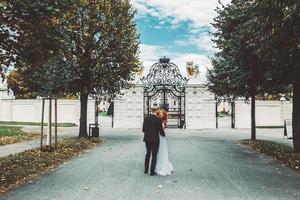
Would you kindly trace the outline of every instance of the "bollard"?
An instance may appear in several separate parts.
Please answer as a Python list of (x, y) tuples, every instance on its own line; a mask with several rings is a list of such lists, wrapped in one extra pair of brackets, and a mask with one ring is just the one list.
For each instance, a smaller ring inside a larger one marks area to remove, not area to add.
[(287, 133), (287, 124), (285, 119), (284, 122), (284, 139), (287, 139), (288, 138)]

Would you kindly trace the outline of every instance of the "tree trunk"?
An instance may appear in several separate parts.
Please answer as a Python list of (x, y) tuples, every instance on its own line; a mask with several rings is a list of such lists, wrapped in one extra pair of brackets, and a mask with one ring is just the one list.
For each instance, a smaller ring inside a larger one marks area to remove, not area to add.
[(293, 102), (292, 127), (293, 137), (294, 151), (298, 153), (300, 153), (300, 78), (297, 77), (293, 85)]
[(50, 149), (51, 149), (51, 145), (52, 129), (52, 100), (50, 96), (49, 101), (49, 106), (48, 121), (48, 128), (47, 137), (46, 144), (49, 148)]
[(256, 140), (256, 124), (255, 120), (256, 122), (255, 117), (255, 95), (252, 95), (251, 98), (251, 140)]
[(235, 101), (232, 101), (231, 104), (231, 128), (234, 129), (235, 127)]
[(88, 95), (84, 93), (81, 93), (80, 96), (80, 108), (81, 106), (80, 113), (80, 122), (79, 133), (79, 137), (88, 137), (87, 130), (87, 107), (88, 99)]

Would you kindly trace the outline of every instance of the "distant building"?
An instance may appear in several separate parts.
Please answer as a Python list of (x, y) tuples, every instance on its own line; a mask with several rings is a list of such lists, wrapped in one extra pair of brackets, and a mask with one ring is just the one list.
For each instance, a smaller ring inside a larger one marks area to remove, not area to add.
[(0, 78), (0, 100), (3, 99), (15, 99), (15, 98), (14, 94), (12, 90), (8, 89), (7, 85), (7, 81), (5, 79), (4, 82), (2, 78)]
[(99, 103), (98, 107), (98, 111), (101, 112), (107, 112), (108, 108), (110, 104), (110, 103), (106, 101), (103, 101)]

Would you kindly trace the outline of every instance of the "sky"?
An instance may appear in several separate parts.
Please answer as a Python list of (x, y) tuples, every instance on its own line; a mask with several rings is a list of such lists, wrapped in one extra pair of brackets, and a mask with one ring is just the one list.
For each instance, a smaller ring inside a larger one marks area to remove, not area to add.
[[(137, 25), (137, 29), (140, 36), (140, 58), (145, 67), (145, 73), (149, 69), (151, 65), (158, 61), (159, 58), (165, 56), (170, 58), (172, 62), (178, 65), (183, 75), (186, 75), (186, 61), (192, 61), (200, 66), (200, 77), (202, 81), (205, 81), (206, 68), (211, 68), (211, 63), (209, 57), (216, 51), (213, 47), (210, 32), (214, 31), (210, 23), (213, 22), (213, 18), (217, 16), (215, 9), (218, 5), (218, 0), (132, 0), (132, 3), (137, 12), (135, 18)], [(220, 0), (224, 4), (228, 3), (231, 0)]]

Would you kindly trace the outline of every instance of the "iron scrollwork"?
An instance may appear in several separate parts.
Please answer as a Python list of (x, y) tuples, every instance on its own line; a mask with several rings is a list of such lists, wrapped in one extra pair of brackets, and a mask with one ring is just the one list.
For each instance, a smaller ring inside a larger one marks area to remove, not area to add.
[[(185, 123), (185, 88), (187, 83), (189, 79), (181, 75), (178, 66), (171, 62), (168, 58), (164, 57), (159, 60), (160, 61), (151, 66), (149, 73), (146, 77), (141, 78), (144, 88), (144, 115), (145, 117), (150, 114), (150, 109), (152, 105), (153, 99), (157, 104), (157, 100), (160, 101), (159, 106), (167, 111), (168, 111), (169, 119), (168, 127), (176, 127), (183, 128)], [(174, 102), (177, 102), (176, 105), (170, 107), (170, 99), (174, 100)]]
[(180, 73), (178, 66), (171, 62), (170, 63), (170, 59), (164, 57), (159, 60), (160, 61), (151, 66), (149, 73), (146, 77), (142, 77), (141, 80), (144, 86), (146, 92), (151, 92), (155, 90), (174, 90), (180, 93), (183, 92), (188, 81), (188, 78), (182, 76)]

